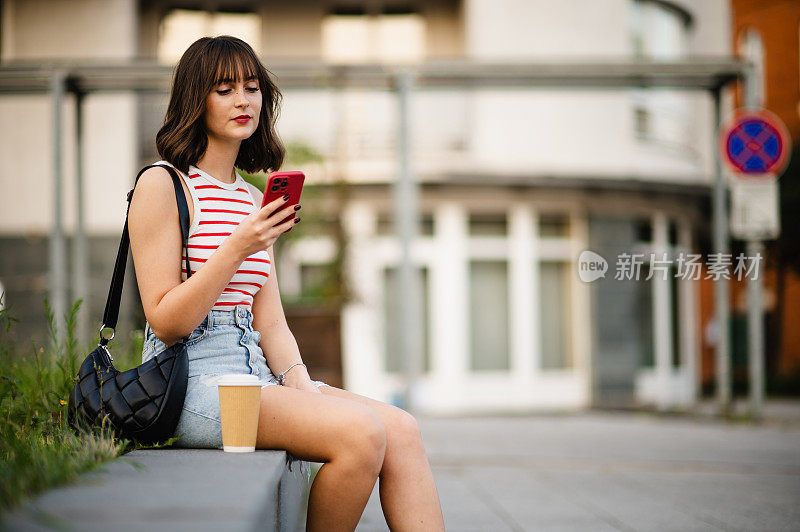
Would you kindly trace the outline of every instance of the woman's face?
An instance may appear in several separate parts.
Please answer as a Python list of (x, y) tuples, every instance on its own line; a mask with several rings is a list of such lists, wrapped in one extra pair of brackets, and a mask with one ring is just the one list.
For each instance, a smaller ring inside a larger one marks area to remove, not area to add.
[[(221, 140), (243, 140), (249, 138), (256, 130), (260, 116), (262, 104), (262, 95), (257, 78), (244, 81), (234, 81), (224, 82), (214, 87), (206, 99), (206, 109), (204, 117), (206, 127), (209, 134)], [(249, 120), (236, 120), (243, 115), (250, 116)]]

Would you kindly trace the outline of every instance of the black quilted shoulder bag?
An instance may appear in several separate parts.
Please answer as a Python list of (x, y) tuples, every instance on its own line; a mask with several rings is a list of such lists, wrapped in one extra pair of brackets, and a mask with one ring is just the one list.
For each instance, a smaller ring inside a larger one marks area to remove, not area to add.
[[(105, 416), (117, 437), (130, 439), (145, 444), (163, 442), (173, 436), (185, 399), (188, 375), (188, 355), (184, 338), (135, 368), (120, 373), (114, 366), (108, 344), (113, 338), (118, 317), (129, 246), (127, 213), (103, 318), (98, 347), (81, 363), (68, 403), (68, 423), (75, 429), (101, 426)], [(161, 166), (170, 172), (173, 181), (181, 226), (183, 249), (187, 246), (189, 226), (189, 212), (180, 178), (172, 167), (154, 164), (141, 169), (127, 198), (129, 212), (132, 195), (141, 174), (150, 167)], [(110, 337), (103, 336), (106, 329), (111, 329)], [(187, 278), (192, 274), (187, 260)]]

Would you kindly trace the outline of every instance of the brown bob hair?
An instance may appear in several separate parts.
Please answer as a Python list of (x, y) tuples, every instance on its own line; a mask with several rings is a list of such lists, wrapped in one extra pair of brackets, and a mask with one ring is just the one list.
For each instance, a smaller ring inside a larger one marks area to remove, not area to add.
[(183, 172), (188, 173), (190, 165), (195, 165), (208, 147), (207, 132), (203, 118), (206, 108), (206, 98), (214, 88), (226, 80), (235, 81), (245, 80), (251, 77), (257, 78), (262, 95), (262, 105), (257, 129), (250, 137), (242, 141), (235, 163), (236, 167), (249, 173), (279, 169), (284, 161), (285, 149), (275, 130), (275, 124), (279, 113), (282, 96), (276, 85), (272, 82), (269, 71), (262, 65), (250, 45), (238, 38), (226, 35), (215, 37), (204, 37), (197, 40), (184, 52), (175, 69), (170, 99), (164, 122), (156, 136), (156, 147), (161, 157)]

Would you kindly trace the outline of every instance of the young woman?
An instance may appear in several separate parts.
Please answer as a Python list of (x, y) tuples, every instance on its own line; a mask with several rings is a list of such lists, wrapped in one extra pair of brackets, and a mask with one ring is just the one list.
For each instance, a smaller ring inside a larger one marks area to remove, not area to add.
[[(307, 525), (308, 530), (355, 530), (377, 478), (384, 515), (391, 530), (443, 530), (443, 519), (436, 488), (415, 419), (399, 408), (311, 380), (284, 316), (276, 278), (273, 243), (300, 219), (279, 223), (296, 210), (279, 199), (261, 208), (262, 193), (242, 179), (235, 168), (251, 172), (275, 170), (281, 167), (285, 151), (275, 131), (281, 95), (250, 46), (235, 37), (200, 38), (187, 49), (177, 65), (165, 121), (155, 140), (162, 162), (179, 170), (190, 213), (188, 260), (193, 274), (187, 279), (172, 179), (166, 169), (155, 167), (144, 171), (134, 192), (129, 213), (130, 241), (142, 303), (147, 320), (143, 362), (179, 339), (188, 336), (189, 375), (186, 399), (176, 431), (181, 446), (220, 448), (221, 442), (220, 416), (215, 376), (227, 373), (257, 374), (262, 383), (257, 449), (287, 449), (293, 456), (324, 463), (314, 479), (309, 498)], [(285, 372), (283, 385), (274, 377)]]

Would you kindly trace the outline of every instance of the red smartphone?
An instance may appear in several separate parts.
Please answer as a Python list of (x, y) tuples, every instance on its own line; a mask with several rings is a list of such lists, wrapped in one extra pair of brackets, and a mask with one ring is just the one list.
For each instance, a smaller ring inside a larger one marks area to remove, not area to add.
[[(280, 208), (285, 208), (286, 206), (299, 204), (300, 198), (305, 177), (302, 171), (280, 171), (269, 174), (265, 188), (262, 204), (262, 208), (269, 203), (288, 194), (290, 198)], [(295, 217), (295, 213), (293, 213), (279, 223), (283, 223)]]

